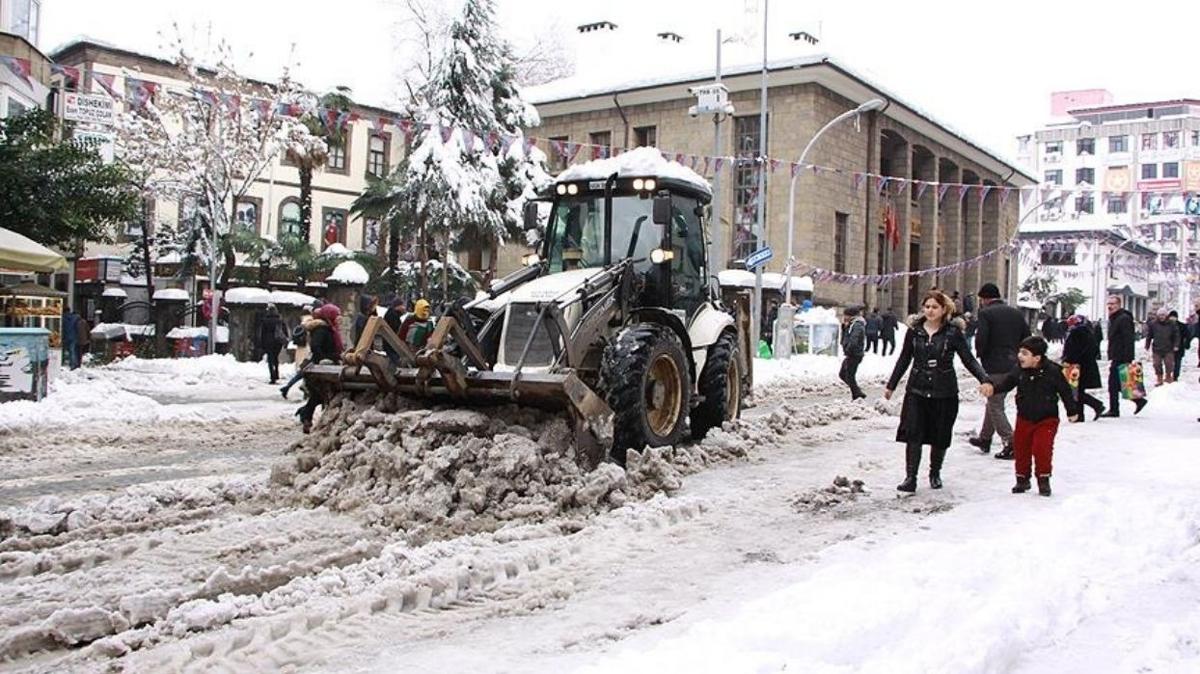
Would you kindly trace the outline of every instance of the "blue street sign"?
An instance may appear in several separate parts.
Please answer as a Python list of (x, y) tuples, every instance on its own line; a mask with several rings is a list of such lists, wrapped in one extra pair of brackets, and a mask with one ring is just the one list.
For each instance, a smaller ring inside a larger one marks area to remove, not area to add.
[(754, 269), (768, 262), (773, 257), (773, 251), (769, 246), (760, 249), (748, 256), (745, 260), (745, 265), (747, 269)]

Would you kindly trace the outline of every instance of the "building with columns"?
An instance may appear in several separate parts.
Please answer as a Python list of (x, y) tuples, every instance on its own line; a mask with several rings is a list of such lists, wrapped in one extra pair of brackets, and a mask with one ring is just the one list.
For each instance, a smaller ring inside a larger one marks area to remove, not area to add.
[(28, 109), (45, 107), (50, 90), (51, 78), (51, 61), (39, 50), (41, 2), (37, 0), (0, 0), (0, 117), (15, 116)]
[[(796, 161), (807, 143), (827, 121), (875, 97), (887, 103), (882, 111), (865, 113), (857, 126), (851, 121), (833, 128), (816, 143), (805, 162), (838, 171), (802, 172), (798, 179), (795, 204), (795, 257), (799, 263), (845, 274), (869, 275), (933, 268), (971, 259), (1010, 241), (1016, 235), (1019, 206), (1015, 188), (1032, 184), (1035, 178), (835, 60), (819, 55), (773, 61), (769, 65), (767, 109), (767, 156), (782, 163), (766, 177), (764, 241), (754, 241), (751, 232), (758, 181), (751, 161), (723, 165), (716, 197), (716, 223), (709, 236), (718, 237), (729, 267), (761, 245), (770, 245), (776, 253), (766, 269), (781, 273), (787, 261), (789, 162)], [(524, 92), (541, 113), (542, 125), (527, 132), (546, 142), (583, 144), (572, 162), (587, 161), (599, 147), (627, 148), (652, 144), (668, 155), (713, 155), (714, 127), (712, 117), (694, 118), (687, 111), (696, 102), (688, 88), (711, 83), (711, 76), (694, 73), (592, 88), (584, 78), (550, 83)], [(817, 283), (813, 299), (824, 304), (860, 303), (903, 311), (915, 310), (922, 292), (932, 286), (973, 294), (982, 282), (993, 281), (1013, 295), (1016, 285), (1015, 260), (999, 254), (976, 266), (940, 275), (903, 278), (881, 285)], [(736, 112), (720, 125), (722, 155), (751, 158), (758, 153), (761, 66), (727, 68), (722, 79)], [(972, 189), (962, 200), (954, 193), (894, 180), (881, 191), (869, 180), (855, 187), (854, 171), (901, 179), (988, 186), (989, 190)], [(894, 247), (886, 241), (884, 214), (892, 211), (901, 239)], [(501, 252), (502, 271), (514, 267), (521, 251), (512, 246)], [(540, 141), (558, 170), (571, 163)], [(696, 166), (711, 181), (717, 179), (714, 161)]]

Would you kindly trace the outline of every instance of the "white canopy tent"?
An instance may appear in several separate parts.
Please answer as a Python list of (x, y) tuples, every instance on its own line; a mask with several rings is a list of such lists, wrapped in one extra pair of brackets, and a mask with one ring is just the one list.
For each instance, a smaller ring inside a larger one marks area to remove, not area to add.
[(49, 272), (59, 271), (67, 268), (68, 262), (64, 257), (52, 250), (22, 235), (7, 229), (0, 228), (0, 269), (7, 269), (20, 271)]

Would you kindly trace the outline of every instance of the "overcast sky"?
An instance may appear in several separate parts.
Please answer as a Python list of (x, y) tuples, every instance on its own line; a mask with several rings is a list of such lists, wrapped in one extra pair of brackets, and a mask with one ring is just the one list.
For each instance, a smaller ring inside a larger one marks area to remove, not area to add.
[[(1193, 84), (1195, 52), (1185, 30), (1195, 11), (1192, 2), (1165, 0), (1141, 6), (1147, 13), (1103, 11), (1099, 3), (1034, 0), (977, 3), (949, 2), (846, 2), (842, 0), (774, 0), (769, 9), (769, 42), (772, 59), (819, 49), (879, 82), (893, 93), (1007, 157), (1015, 154), (1015, 138), (1047, 120), (1051, 90), (1107, 87), (1120, 102), (1200, 96), (1200, 84)], [(82, 34), (134, 50), (162, 54), (174, 20), (188, 33), (210, 31), (254, 56), (245, 60), (248, 75), (272, 79), (293, 53), (301, 80), (316, 90), (347, 84), (359, 101), (393, 107), (400, 94), (398, 74), (411, 54), (398, 44), (405, 15), (403, 0), (337, 0), (327, 3), (262, 0), (43, 0), (42, 47), (47, 51)], [(609, 63), (632, 79), (643, 75), (609, 52), (593, 49), (573, 28), (580, 23), (609, 19), (629, 38), (668, 30), (681, 34), (691, 48), (688, 71), (711, 69), (715, 27), (746, 36), (745, 45), (727, 47), (726, 66), (760, 58), (761, 13), (759, 0), (557, 0), (498, 0), (502, 29), (519, 46), (558, 30), (585, 73)], [(817, 48), (803, 47), (786, 36), (797, 29), (822, 34)], [(442, 0), (439, 6), (453, 6), (462, 0)]]

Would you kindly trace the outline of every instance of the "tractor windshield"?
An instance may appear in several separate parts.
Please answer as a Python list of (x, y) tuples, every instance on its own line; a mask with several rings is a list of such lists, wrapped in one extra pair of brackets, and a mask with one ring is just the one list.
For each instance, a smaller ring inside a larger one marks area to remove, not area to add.
[[(605, 259), (604, 227), (605, 213), (605, 200), (602, 194), (585, 194), (577, 197), (561, 198), (555, 202), (547, 233), (549, 266), (552, 273), (571, 269), (603, 266)], [(613, 262), (629, 257), (642, 260), (636, 266), (640, 271), (650, 267), (649, 254), (660, 245), (663, 235), (662, 227), (652, 222), (652, 200), (630, 195), (612, 197), (612, 240), (609, 245)]]

